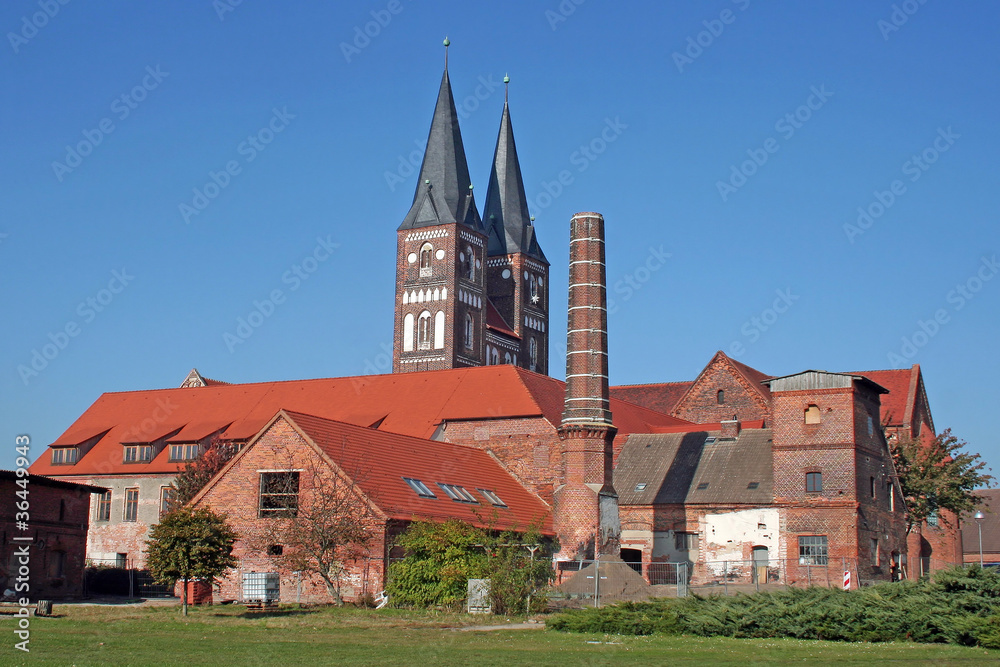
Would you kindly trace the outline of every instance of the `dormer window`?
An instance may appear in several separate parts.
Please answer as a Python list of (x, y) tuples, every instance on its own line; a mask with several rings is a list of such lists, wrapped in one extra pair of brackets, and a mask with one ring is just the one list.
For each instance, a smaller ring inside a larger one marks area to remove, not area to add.
[(153, 460), (153, 449), (152, 445), (125, 445), (123, 455), (123, 463), (147, 463)]
[(201, 454), (201, 446), (196, 443), (191, 444), (171, 444), (169, 447), (169, 461), (173, 462), (180, 461), (186, 461), (195, 459)]
[(821, 424), (821, 415), (819, 407), (815, 404), (811, 404), (804, 410), (804, 424)]
[(72, 465), (78, 462), (79, 450), (77, 447), (61, 447), (52, 449), (51, 462), (54, 465)]

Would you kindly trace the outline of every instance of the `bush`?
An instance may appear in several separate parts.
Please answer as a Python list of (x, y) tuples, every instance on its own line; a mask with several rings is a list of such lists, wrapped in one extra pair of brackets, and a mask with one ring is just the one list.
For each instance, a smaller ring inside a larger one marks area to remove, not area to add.
[(547, 626), (562, 631), (642, 635), (655, 633), (737, 637), (823, 639), (827, 640), (880, 642), (906, 640), (928, 643), (945, 643), (1000, 648), (1000, 573), (973, 567), (951, 569), (936, 573), (933, 579), (914, 582), (888, 583), (850, 592), (817, 587), (730, 597), (698, 597), (621, 604), (603, 608), (565, 612), (548, 619)]

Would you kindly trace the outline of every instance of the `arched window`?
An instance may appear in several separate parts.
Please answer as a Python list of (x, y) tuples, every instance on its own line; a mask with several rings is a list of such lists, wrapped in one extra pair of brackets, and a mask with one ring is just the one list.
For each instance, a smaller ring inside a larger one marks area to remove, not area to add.
[(417, 331), (417, 340), (419, 349), (429, 349), (431, 345), (431, 316), (428, 311), (424, 311), (418, 318)]
[(467, 246), (466, 251), (466, 259), (467, 263), (466, 268), (466, 277), (471, 281), (475, 281), (476, 261), (475, 254), (471, 246)]
[(472, 315), (467, 313), (465, 316), (465, 327), (464, 344), (467, 349), (472, 349), (474, 345), (474, 321)]
[(415, 318), (412, 313), (404, 316), (403, 331), (403, 351), (412, 351), (414, 348), (414, 328)]
[(821, 415), (819, 407), (811, 403), (804, 412), (804, 424), (817, 424), (821, 423)]
[(512, 363), (512, 358), (510, 353), (509, 352), (505, 352), (504, 360), (504, 364), (508, 364), (508, 365)]
[(535, 275), (530, 275), (529, 280), (529, 294), (530, 302), (534, 305), (540, 305), (540, 300), (539, 283)]
[(443, 311), (439, 311), (435, 314), (434, 325), (434, 349), (443, 349), (445, 344), (445, 314)]
[(530, 361), (529, 370), (536, 371), (537, 363), (537, 343), (535, 338), (531, 337), (529, 340), (529, 359)]
[(431, 275), (431, 263), (433, 251), (433, 247), (430, 243), (426, 243), (420, 248), (419, 261), (420, 275), (423, 277)]
[(725, 392), (723, 389), (719, 389), (717, 393), (717, 404), (721, 404), (720, 405), (725, 403)]
[(499, 356), (498, 349), (494, 347), (490, 348), (490, 352), (489, 365), (495, 365), (499, 364)]

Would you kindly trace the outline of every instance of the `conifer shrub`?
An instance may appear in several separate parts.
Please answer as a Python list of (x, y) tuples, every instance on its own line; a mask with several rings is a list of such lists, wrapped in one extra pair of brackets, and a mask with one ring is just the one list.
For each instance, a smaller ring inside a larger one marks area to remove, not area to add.
[(956, 568), (936, 573), (932, 579), (882, 584), (855, 591), (846, 591), (817, 587), (731, 596), (691, 597), (623, 603), (599, 609), (572, 610), (555, 615), (546, 622), (549, 628), (565, 631), (637, 635), (660, 634), (736, 637), (820, 639), (859, 642), (909, 641), (1000, 648), (1000, 574), (974, 566), (970, 568)]

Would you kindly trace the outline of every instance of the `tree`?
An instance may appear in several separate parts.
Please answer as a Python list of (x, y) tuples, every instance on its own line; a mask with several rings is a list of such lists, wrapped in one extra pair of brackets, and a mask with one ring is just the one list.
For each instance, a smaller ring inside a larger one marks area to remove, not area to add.
[(458, 520), (450, 520), (443, 523), (413, 522), (395, 543), (407, 552), (403, 560), (391, 565), (387, 591), (394, 606), (424, 607), (437, 606), (459, 607), (467, 597), (467, 581), (471, 578), (490, 578), (490, 599), (493, 612), (500, 614), (521, 613), (544, 606), (544, 599), (534, 593), (547, 585), (553, 576), (551, 561), (552, 546), (544, 541), (537, 526), (531, 526), (523, 533), (512, 530), (499, 532), (474, 526)]
[(233, 457), (236, 452), (236, 447), (230, 443), (223, 443), (216, 437), (209, 441), (204, 450), (198, 457), (186, 463), (184, 467), (178, 474), (173, 483), (177, 493), (171, 504), (175, 507), (181, 507), (191, 500)]
[(374, 507), (355, 484), (364, 474), (363, 470), (356, 470), (350, 478), (314, 457), (305, 462), (294, 463), (289, 451), (288, 469), (300, 468), (297, 472), (276, 473), (266, 478), (262, 490), (267, 499), (267, 507), (262, 502), (262, 516), (271, 518), (269, 524), (253, 541), (252, 548), (267, 553), (281, 561), (291, 570), (313, 573), (321, 578), (335, 605), (343, 605), (343, 585), (349, 562), (365, 557), (374, 535), (372, 528), (377, 519)]
[(210, 508), (204, 507), (194, 509), (185, 507), (174, 510), (163, 516), (160, 522), (152, 528), (147, 545), (147, 566), (155, 579), (161, 583), (174, 583), (178, 580), (183, 581), (182, 612), (186, 617), (188, 613), (187, 589), (189, 581), (198, 579), (212, 581), (228, 569), (237, 566), (237, 560), (232, 554), (233, 546), (238, 536), (227, 523), (224, 515), (214, 513)]
[(948, 510), (958, 515), (971, 511), (983, 502), (981, 498), (972, 491), (987, 484), (994, 478), (986, 472), (986, 463), (980, 459), (980, 455), (963, 451), (968, 445), (956, 437), (948, 429), (931, 439), (909, 438), (890, 439), (890, 449), (909, 514), (907, 532), (930, 516), (942, 510)]

